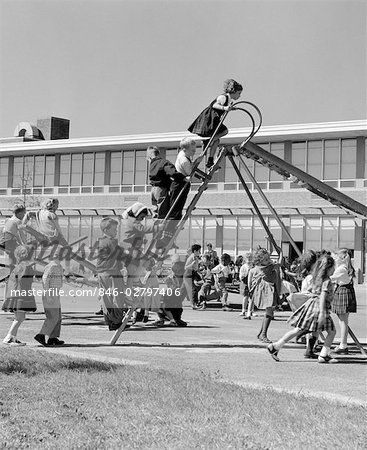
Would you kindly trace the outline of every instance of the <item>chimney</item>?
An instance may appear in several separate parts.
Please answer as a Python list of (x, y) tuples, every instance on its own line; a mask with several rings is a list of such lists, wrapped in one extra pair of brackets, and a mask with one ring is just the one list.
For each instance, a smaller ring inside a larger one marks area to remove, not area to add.
[(52, 117), (42, 119), (37, 119), (37, 127), (45, 140), (69, 139), (69, 133), (70, 121), (67, 119)]

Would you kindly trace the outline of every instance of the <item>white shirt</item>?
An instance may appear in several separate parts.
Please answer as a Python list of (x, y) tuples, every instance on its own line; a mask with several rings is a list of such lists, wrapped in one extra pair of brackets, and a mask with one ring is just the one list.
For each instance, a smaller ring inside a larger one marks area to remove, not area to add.
[(239, 273), (239, 278), (241, 282), (243, 278), (247, 276), (249, 271), (249, 267), (247, 263), (245, 263), (241, 265)]
[(348, 274), (348, 271), (346, 265), (342, 264), (342, 265), (337, 266), (334, 272), (334, 274), (330, 276), (331, 281), (339, 285), (344, 285), (349, 284), (352, 280), (352, 276)]
[(3, 230), (4, 234), (8, 233), (15, 237), (20, 245), (25, 242), (26, 242), (25, 236), (24, 235), (19, 228), (23, 221), (14, 215), (8, 219), (5, 223)]
[(220, 276), (225, 277), (227, 278), (231, 272), (229, 266), (224, 266), (224, 265), (220, 263), (211, 270), (211, 273), (216, 274)]
[(190, 176), (192, 169), (192, 162), (190, 158), (185, 154), (184, 150), (181, 150), (178, 154), (176, 159), (175, 166), (175, 167), (177, 171), (185, 176)]

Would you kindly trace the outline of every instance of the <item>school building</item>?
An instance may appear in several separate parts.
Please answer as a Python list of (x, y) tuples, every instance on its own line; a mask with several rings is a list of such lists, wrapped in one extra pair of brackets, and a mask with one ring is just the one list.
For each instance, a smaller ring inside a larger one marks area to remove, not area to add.
[[(184, 132), (69, 139), (69, 120), (54, 118), (39, 120), (36, 126), (26, 122), (17, 125), (13, 137), (0, 139), (0, 221), (11, 215), (11, 204), (22, 199), (34, 208), (42, 197), (57, 197), (60, 202), (60, 223), (66, 237), (70, 243), (85, 234), (89, 246), (99, 237), (99, 221), (106, 216), (119, 216), (126, 207), (139, 200), (150, 207), (150, 187), (147, 181), (146, 147), (153, 145), (158, 146), (164, 157), (174, 162), (180, 140), (190, 133)], [(271, 126), (263, 126), (252, 140), (265, 149), (365, 205), (367, 198), (367, 122), (363, 120)], [(257, 163), (246, 160), (255, 177), (301, 249), (332, 249), (346, 247), (354, 251), (354, 261), (361, 283), (366, 272), (366, 219), (353, 216)], [(260, 245), (266, 246), (265, 233), (230, 163), (226, 159), (201, 198), (196, 209), (176, 242), (184, 251), (190, 244), (212, 242), (219, 252), (225, 251), (235, 256)], [(294, 256), (285, 236), (252, 185), (247, 183), (276, 240), (290, 256)], [(222, 141), (223, 145), (240, 144), (250, 132), (248, 128), (235, 128)], [(194, 193), (200, 180), (191, 186)]]

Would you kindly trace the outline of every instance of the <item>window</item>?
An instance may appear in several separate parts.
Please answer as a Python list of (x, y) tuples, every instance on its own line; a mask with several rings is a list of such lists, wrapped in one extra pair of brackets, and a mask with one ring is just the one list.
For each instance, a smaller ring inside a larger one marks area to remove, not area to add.
[(24, 167), (23, 172), (24, 182), (26, 183), (27, 187), (28, 188), (32, 187), (33, 179), (33, 156), (27, 156), (25, 157), (24, 158)]
[(271, 232), (274, 238), (275, 242), (279, 245), (280, 245), (282, 238), (282, 232), (281, 228), (276, 219), (272, 218), (269, 218), (268, 225)]
[(60, 155), (60, 183), (59, 181), (60, 186), (69, 186), (70, 182), (70, 169), (71, 155), (69, 154), (64, 154)]
[[(216, 246), (216, 230), (217, 222), (215, 218), (205, 217), (205, 220), (203, 229), (204, 235), (203, 239), (205, 243), (204, 245), (208, 242), (212, 243), (214, 249)], [(206, 247), (203, 249), (206, 250)]]
[(34, 157), (34, 169), (33, 186), (38, 187), (43, 187), (44, 183), (44, 163), (45, 159), (43, 155), (39, 155)]
[(357, 151), (356, 144), (357, 146), (356, 139), (344, 139), (341, 143), (341, 179), (356, 179), (356, 153)]
[(125, 151), (122, 153), (123, 159), (123, 171), (122, 184), (125, 185), (133, 185), (134, 183), (134, 151)]
[(308, 218), (310, 219), (305, 219), (306, 227), (306, 242), (305, 249), (309, 250), (312, 249), (317, 251), (320, 250), (321, 244), (321, 223), (319, 218)]
[(9, 162), (9, 158), (7, 157), (2, 157), (4, 158), (0, 158), (0, 188), (6, 188), (8, 185), (8, 174)]
[(70, 185), (73, 186), (80, 186), (81, 184), (82, 163), (82, 154), (72, 154), (71, 157), (71, 181)]
[(252, 217), (247, 217), (245, 218), (239, 218), (238, 223), (238, 250), (239, 254), (243, 254), (243, 253), (252, 249)]
[(83, 162), (82, 181), (82, 185), (85, 186), (92, 186), (93, 182), (94, 157), (94, 153), (87, 153), (83, 154)]
[(224, 219), (223, 234), (223, 251), (228, 253), (232, 256), (234, 256), (236, 247), (237, 222), (235, 218), (229, 217), (225, 217)]
[(355, 223), (354, 219), (350, 218), (340, 218), (339, 235), (339, 243), (338, 245), (341, 249), (342, 247), (350, 249), (354, 249), (354, 241), (355, 227)]
[(55, 166), (55, 156), (48, 155), (47, 157), (46, 155), (45, 168), (45, 178), (44, 185), (47, 187), (54, 186)]
[(293, 240), (296, 241), (303, 242), (303, 234), (304, 222), (302, 216), (301, 218), (297, 217), (291, 217), (291, 225), (290, 234)]
[[(269, 169), (261, 164), (255, 162), (254, 175), (257, 182), (265, 182), (269, 180)], [(270, 145), (268, 144), (262, 144), (260, 145), (264, 150), (269, 151)]]
[[(94, 178), (94, 182), (93, 185), (96, 186), (100, 186), (104, 185), (105, 164), (105, 153), (96, 153), (95, 156)], [(119, 166), (120, 168), (121, 164), (121, 162)]]
[(135, 154), (135, 177), (134, 184), (137, 185), (145, 185), (147, 182), (147, 169), (146, 152), (144, 151), (136, 151)]
[(13, 176), (13, 186), (11, 187), (18, 187), (18, 188), (22, 186), (23, 170), (23, 157), (14, 157)]
[[(258, 244), (262, 247), (266, 247), (266, 240), (265, 236), (267, 236), (267, 234), (263, 227), (263, 226), (261, 222), (258, 218), (254, 218), (253, 227), (253, 248), (257, 248)], [(266, 223), (268, 222), (266, 217), (264, 217), (264, 219)]]
[[(284, 160), (284, 143), (271, 143), (270, 150), (273, 155)], [(275, 171), (270, 171), (270, 181), (283, 181), (284, 178)]]
[(190, 221), (190, 227), (191, 225), (190, 234), (190, 243), (191, 245), (196, 244), (202, 245), (202, 228), (203, 230), (202, 218), (193, 216)]
[(335, 180), (339, 179), (339, 140), (326, 140), (324, 144), (325, 148), (324, 149), (324, 177), (322, 177), (326, 180)]
[(111, 155), (111, 170), (110, 185), (120, 185), (121, 183), (121, 152), (112, 152)]
[[(232, 164), (229, 159), (226, 159), (225, 164), (225, 170), (224, 181), (227, 183), (234, 183), (238, 181), (238, 177)], [(235, 158), (235, 162), (237, 165), (237, 161)]]
[(306, 142), (296, 142), (292, 143), (292, 165), (293, 165), (300, 169), (304, 171), (306, 170), (305, 166), (306, 158)]
[(307, 173), (320, 180), (322, 179), (322, 141), (308, 141), (307, 162)]
[(338, 236), (337, 218), (323, 217), (322, 236), (322, 243), (321, 248), (331, 251), (337, 248), (338, 244), (337, 240)]

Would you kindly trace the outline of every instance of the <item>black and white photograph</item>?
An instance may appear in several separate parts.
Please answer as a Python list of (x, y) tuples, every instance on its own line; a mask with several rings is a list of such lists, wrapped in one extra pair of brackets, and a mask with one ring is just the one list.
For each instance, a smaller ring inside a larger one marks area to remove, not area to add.
[(59, 449), (366, 449), (367, 425), (367, 0), (0, 0), (0, 448)]

